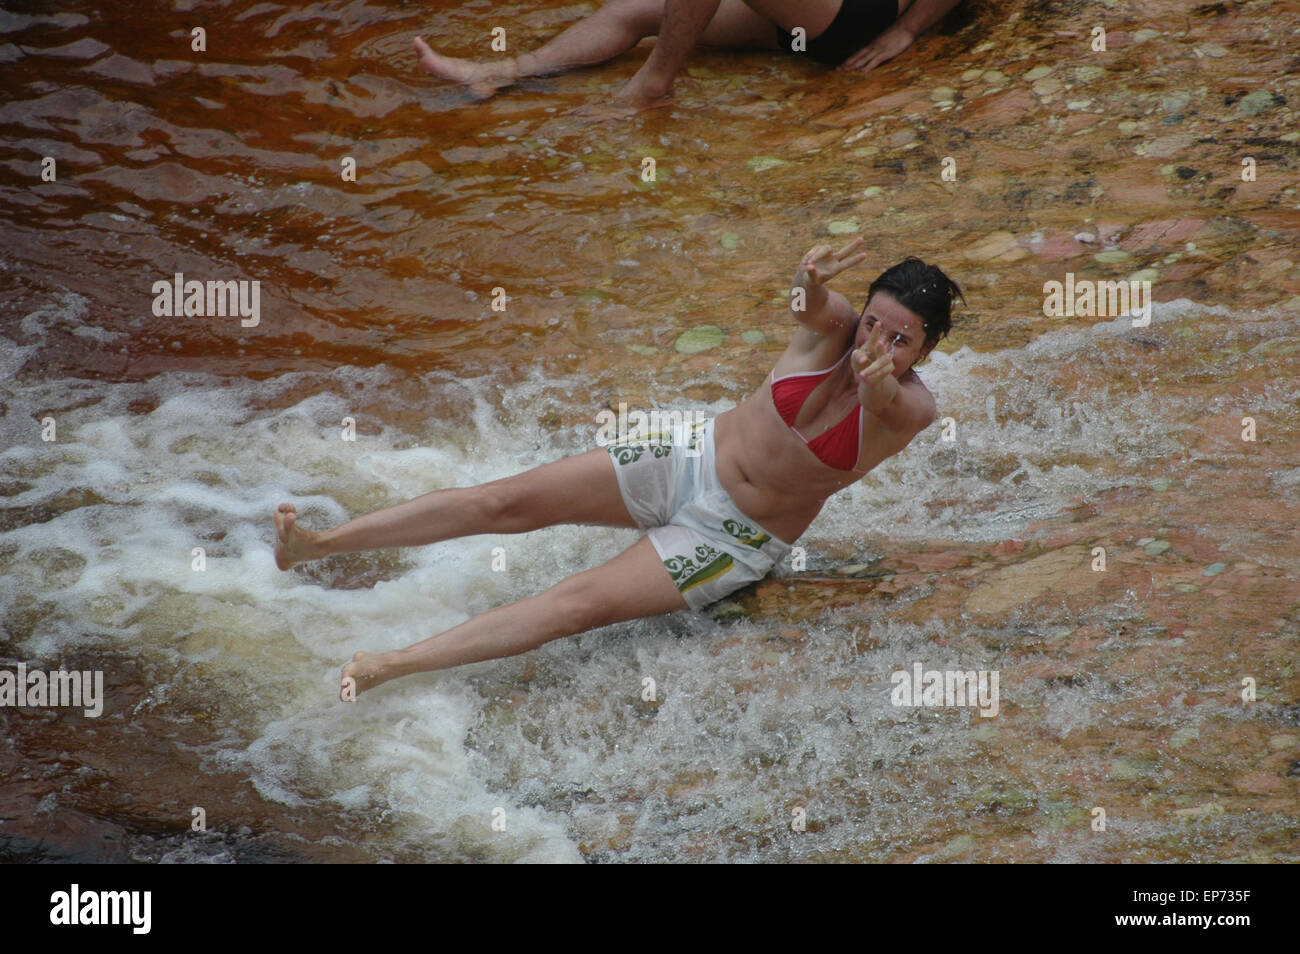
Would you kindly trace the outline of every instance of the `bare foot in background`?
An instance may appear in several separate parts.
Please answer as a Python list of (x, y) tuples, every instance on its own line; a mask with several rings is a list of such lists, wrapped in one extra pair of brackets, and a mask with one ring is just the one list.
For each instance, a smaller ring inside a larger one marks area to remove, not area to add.
[(414, 47), (419, 56), (419, 64), (422, 69), (442, 79), (464, 85), (477, 99), (488, 99), (501, 88), (517, 82), (519, 69), (513, 57), (491, 64), (483, 64), (473, 60), (451, 57), (436, 53), (420, 36), (414, 39)]

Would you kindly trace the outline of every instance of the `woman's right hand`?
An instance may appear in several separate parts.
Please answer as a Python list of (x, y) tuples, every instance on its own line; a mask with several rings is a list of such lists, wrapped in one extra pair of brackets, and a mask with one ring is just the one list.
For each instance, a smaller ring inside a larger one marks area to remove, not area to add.
[(842, 271), (855, 266), (866, 260), (868, 254), (862, 251), (852, 255), (865, 241), (860, 235), (853, 240), (836, 253), (830, 245), (815, 246), (806, 253), (801, 260), (795, 280), (796, 285), (810, 287), (824, 284)]

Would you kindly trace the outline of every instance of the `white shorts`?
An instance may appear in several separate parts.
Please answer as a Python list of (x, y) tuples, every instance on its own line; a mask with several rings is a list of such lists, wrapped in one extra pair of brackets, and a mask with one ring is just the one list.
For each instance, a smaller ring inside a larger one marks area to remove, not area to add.
[(748, 584), (761, 579), (790, 552), (791, 545), (774, 537), (742, 512), (718, 480), (715, 463), (714, 420), (670, 425), (666, 433), (657, 433), (607, 448), (612, 458), (623, 501), (640, 529), (644, 529), (688, 606), (697, 611)]

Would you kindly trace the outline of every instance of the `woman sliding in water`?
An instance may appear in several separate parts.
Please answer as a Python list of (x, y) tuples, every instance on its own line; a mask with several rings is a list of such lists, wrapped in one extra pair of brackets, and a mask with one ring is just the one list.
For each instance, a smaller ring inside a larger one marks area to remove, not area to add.
[(826, 281), (865, 260), (860, 237), (837, 252), (825, 244), (811, 249), (801, 260), (791, 292), (791, 311), (798, 322), (790, 343), (763, 384), (737, 407), (713, 419), (546, 464), (518, 475), (472, 487), (436, 491), (317, 533), (298, 526), (293, 504), (281, 504), (274, 516), (277, 531), (276, 562), (283, 571), (302, 561), (375, 548), (423, 545), (481, 533), (520, 533), (562, 523), (636, 528), (647, 533), (626, 551), (598, 567), (574, 574), (538, 595), (498, 607), (404, 649), (381, 653), (358, 652), (343, 669), (340, 696), (345, 700), (396, 677), (526, 652), (552, 640), (614, 623), (690, 608), (698, 610), (767, 575), (818, 514), (827, 499), (903, 448), (935, 419), (935, 400), (912, 369), (951, 328), (951, 306), (961, 289), (938, 268), (911, 257), (887, 270), (873, 282), (860, 315), (842, 294), (825, 289)]

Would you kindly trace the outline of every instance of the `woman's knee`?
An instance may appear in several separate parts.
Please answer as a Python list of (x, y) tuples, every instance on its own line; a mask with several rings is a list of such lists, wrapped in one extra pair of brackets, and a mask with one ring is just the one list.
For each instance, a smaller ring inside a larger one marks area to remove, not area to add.
[(666, 0), (616, 0), (601, 11), (607, 11), (610, 16), (616, 17), (621, 25), (640, 39), (650, 36), (657, 36), (660, 30)]
[(485, 523), (504, 532), (518, 532), (532, 528), (533, 510), (527, 485), (520, 475), (480, 485), (474, 489), (476, 505), (480, 510)]
[(584, 571), (557, 583), (545, 594), (551, 603), (551, 611), (569, 633), (578, 633), (620, 621), (612, 610), (611, 594), (602, 591), (596, 574), (592, 571)]

